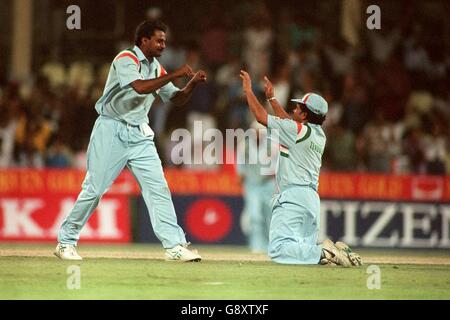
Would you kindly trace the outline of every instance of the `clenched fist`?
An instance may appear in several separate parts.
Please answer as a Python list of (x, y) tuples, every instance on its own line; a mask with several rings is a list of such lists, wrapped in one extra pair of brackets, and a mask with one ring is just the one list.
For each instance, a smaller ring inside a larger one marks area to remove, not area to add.
[(192, 80), (197, 83), (200, 82), (205, 82), (207, 79), (207, 75), (205, 71), (201, 70), (198, 70), (200, 71), (196, 72)]
[(190, 77), (194, 75), (194, 74), (191, 67), (190, 67), (187, 63), (180, 68), (178, 69), (174, 72), (176, 77)]

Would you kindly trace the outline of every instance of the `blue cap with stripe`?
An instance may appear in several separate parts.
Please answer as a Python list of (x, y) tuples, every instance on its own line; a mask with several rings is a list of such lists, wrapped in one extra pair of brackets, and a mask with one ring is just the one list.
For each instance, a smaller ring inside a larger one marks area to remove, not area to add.
[(325, 99), (321, 96), (315, 93), (306, 93), (302, 99), (291, 99), (291, 101), (297, 103), (306, 105), (307, 108), (314, 113), (320, 115), (324, 116), (327, 114), (328, 110), (328, 104)]

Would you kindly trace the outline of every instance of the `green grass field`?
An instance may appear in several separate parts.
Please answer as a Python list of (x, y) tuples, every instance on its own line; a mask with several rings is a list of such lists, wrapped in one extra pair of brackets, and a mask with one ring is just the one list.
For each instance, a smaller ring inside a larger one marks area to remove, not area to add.
[[(254, 299), (258, 300), (299, 299), (450, 299), (450, 250), (358, 250), (365, 260), (365, 265), (358, 268), (345, 268), (339, 267), (278, 265), (269, 261), (265, 255), (252, 255), (245, 247), (219, 246), (197, 247), (205, 260), (199, 263), (164, 262), (162, 247), (154, 245), (118, 245), (114, 246), (80, 245), (78, 252), (85, 258), (82, 262), (75, 263), (60, 260), (51, 255), (55, 245), (0, 244), (0, 299), (180, 299), (185, 300), (206, 299), (210, 300), (223, 299)], [(381, 288), (371, 290), (367, 288), (368, 273), (366, 268), (370, 265), (376, 265), (380, 268)], [(67, 269), (74, 265), (80, 267), (81, 289), (68, 289), (67, 282), (70, 276)]]

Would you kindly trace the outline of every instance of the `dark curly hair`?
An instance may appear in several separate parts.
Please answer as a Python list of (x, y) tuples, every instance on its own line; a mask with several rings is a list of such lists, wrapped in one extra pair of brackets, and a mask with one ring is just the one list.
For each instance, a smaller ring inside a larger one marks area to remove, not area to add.
[(305, 104), (299, 103), (300, 107), (302, 112), (306, 112), (307, 116), (307, 121), (312, 124), (322, 125), (326, 118), (326, 116), (324, 115), (320, 115), (311, 111)]
[(141, 44), (141, 39), (144, 37), (151, 38), (156, 30), (159, 30), (165, 32), (167, 31), (167, 26), (162, 22), (158, 20), (146, 20), (139, 24), (137, 28), (136, 27), (135, 38), (135, 45), (140, 46)]

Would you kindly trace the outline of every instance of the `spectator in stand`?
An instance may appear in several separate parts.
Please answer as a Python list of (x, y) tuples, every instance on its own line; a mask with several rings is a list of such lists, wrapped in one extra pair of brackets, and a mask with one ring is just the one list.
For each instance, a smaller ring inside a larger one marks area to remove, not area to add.
[(294, 50), (302, 48), (306, 45), (310, 45), (314, 43), (317, 39), (318, 35), (318, 31), (308, 18), (309, 16), (303, 12), (301, 13), (296, 13), (294, 19), (295, 23), (290, 24), (289, 32), (290, 40), (290, 45)]
[(259, 80), (270, 71), (270, 64), (272, 52), (272, 43), (274, 39), (274, 32), (271, 26), (271, 22), (270, 15), (267, 8), (263, 5), (259, 5), (253, 13), (249, 20), (249, 26), (244, 31), (244, 38), (243, 49), (242, 51), (244, 64), (247, 66), (250, 73), (254, 78)]
[[(318, 56), (311, 43), (304, 43), (301, 48), (296, 51), (294, 56), (291, 56), (291, 61), (288, 62), (292, 65), (293, 72), (292, 73), (292, 81), (295, 88), (300, 90), (299, 95), (302, 95), (307, 92), (315, 91), (316, 87), (316, 75), (320, 74), (321, 63)], [(277, 66), (278, 62), (274, 64), (274, 68), (278, 67)]]
[(391, 163), (394, 155), (395, 145), (396, 143), (393, 131), (392, 125), (386, 122), (382, 113), (376, 111), (373, 120), (369, 122), (362, 133), (364, 141), (365, 151), (367, 163), (367, 170), (370, 172), (389, 173), (391, 170)]
[(425, 75), (430, 66), (430, 60), (427, 51), (425, 47), (425, 43), (423, 31), (423, 26), (416, 24), (412, 27), (412, 31), (403, 43), (404, 50), (403, 63), (406, 69), (410, 74), (413, 80), (413, 83), (418, 83), (418, 82), (422, 85), (426, 77)]
[(2, 97), (0, 100), (0, 108), (2, 115), (0, 118), (0, 168), (11, 167), (14, 163), (14, 154), (15, 138), (16, 130), (18, 122), (18, 117), (20, 113), (20, 105), (18, 100), (6, 101), (6, 97)]
[(334, 125), (328, 128), (328, 140), (324, 158), (327, 159), (327, 165), (330, 170), (351, 172), (355, 170), (356, 164), (357, 162), (355, 150), (355, 135), (351, 131), (346, 129), (338, 125)]
[[(442, 162), (447, 164), (446, 172), (450, 172), (450, 125), (449, 73), (450, 69), (449, 36), (445, 29), (445, 10), (434, 4), (434, 11), (428, 11), (431, 5), (418, 3), (404, 7), (401, 3), (389, 2), (389, 10), (383, 10), (382, 30), (366, 30), (363, 41), (347, 43), (332, 33), (342, 27), (338, 15), (317, 25), (312, 19), (329, 15), (342, 5), (307, 4), (283, 5), (260, 1), (243, 1), (224, 5), (216, 1), (206, 12), (205, 19), (195, 19), (191, 29), (180, 28), (183, 24), (174, 24), (165, 53), (159, 60), (169, 73), (187, 62), (196, 69), (201, 68), (200, 61), (204, 60), (217, 73), (209, 77), (212, 91), (200, 92), (195, 108), (202, 109), (214, 99), (214, 112), (198, 112), (210, 120), (208, 127), (217, 127), (223, 131), (228, 128), (248, 128), (252, 119), (243, 98), (238, 72), (242, 68), (249, 70), (254, 78), (254, 91), (263, 99), (260, 81), (265, 74), (280, 74), (273, 78), (280, 100), (288, 96), (301, 96), (306, 92), (321, 93), (329, 102), (329, 111), (323, 128), (331, 138), (336, 131), (338, 142), (355, 151), (350, 162), (356, 164), (351, 170), (373, 170), (387, 172), (387, 159), (371, 161), (375, 141), (371, 133), (378, 127), (367, 123), (376, 113), (382, 113), (385, 120), (395, 138), (389, 145), (393, 173), (422, 172), (443, 172)], [(111, 55), (99, 44), (90, 43), (90, 51), (102, 47), (96, 57), (87, 54), (87, 44), (77, 43), (80, 48), (73, 56), (64, 56), (64, 47), (35, 52), (35, 79), (30, 78), (34, 84), (30, 89), (28, 82), (7, 84), (5, 80), (12, 76), (5, 72), (0, 75), (1, 109), (3, 116), (0, 120), (0, 166), (42, 164), (49, 149), (49, 140), (42, 135), (42, 124), (76, 155), (83, 159), (83, 145), (88, 139), (96, 116), (90, 105), (102, 94), (110, 64), (105, 69), (101, 54)], [(193, 116), (186, 125), (188, 108), (172, 108), (170, 103), (164, 104), (157, 100), (149, 115), (158, 142), (168, 140), (173, 129), (192, 126)], [(72, 84), (68, 83), (68, 67), (75, 61), (91, 64), (101, 74), (84, 95)], [(39, 145), (26, 146), (23, 136), (31, 122), (25, 113), (32, 109), (38, 122)], [(337, 150), (331, 158), (324, 157), (324, 166), (341, 170), (348, 169)], [(145, 14), (151, 19), (162, 18), (161, 8), (151, 7)], [(443, 121), (434, 134), (431, 129), (436, 124), (426, 120), (430, 112)], [(414, 145), (416, 130), (427, 131), (418, 138), (423, 146)], [(6, 110), (10, 107), (24, 110), (14, 111), (12, 121)], [(305, 15), (304, 7), (317, 13)], [(203, 13), (206, 9), (197, 7), (193, 12)], [(171, 119), (170, 128), (166, 128), (166, 117)], [(192, 30), (199, 30), (198, 36), (192, 37)], [(420, 11), (420, 19), (411, 19)], [(175, 84), (181, 87), (185, 85), (182, 81)], [(161, 142), (161, 147), (170, 146), (165, 142)], [(271, 24), (275, 16), (278, 24)], [(354, 144), (351, 148), (346, 144), (350, 141)], [(442, 137), (447, 145), (442, 148)], [(376, 131), (375, 136), (385, 135)], [(190, 43), (202, 43), (198, 47)], [(127, 41), (124, 48), (131, 46)]]
[(290, 83), (292, 70), (288, 62), (287, 57), (280, 57), (277, 61), (276, 66), (274, 63), (274, 70), (270, 73), (274, 75), (272, 80), (274, 91), (277, 92), (277, 99), (279, 103), (283, 106), (289, 105), (289, 98), (291, 95), (292, 88)]
[(402, 33), (400, 28), (395, 28), (384, 27), (379, 30), (366, 30), (368, 40), (370, 45), (371, 55), (377, 63), (385, 63), (395, 50), (401, 38)]
[(61, 140), (58, 136), (54, 136), (52, 140), (49, 145), (49, 147), (46, 158), (46, 166), (52, 168), (66, 168), (70, 166), (71, 162), (71, 156), (70, 152), (67, 147), (63, 144)]
[(213, 76), (218, 68), (225, 63), (227, 56), (227, 40), (228, 34), (224, 14), (224, 9), (217, 2), (213, 7), (203, 27), (204, 32), (201, 38), (201, 47), (202, 61), (204, 61), (212, 73)]
[(369, 107), (369, 94), (368, 89), (364, 83), (360, 82), (357, 76), (353, 73), (348, 73), (344, 79), (344, 85), (342, 97), (343, 108), (342, 121), (342, 125), (356, 135), (361, 132), (373, 112)]
[[(275, 175), (275, 171), (278, 155), (278, 146), (273, 143), (262, 133), (267, 131), (264, 127), (255, 120), (251, 123), (251, 128), (256, 132), (255, 136), (250, 135), (248, 139), (244, 139), (238, 146), (238, 153), (242, 158), (243, 161), (237, 163), (237, 172), (243, 185), (245, 206), (242, 221), (248, 221), (246, 231), (248, 244), (250, 249), (253, 253), (267, 253), (269, 241), (269, 227), (272, 214), (270, 202), (273, 194), (276, 190)], [(267, 150), (270, 150), (270, 155), (267, 154)], [(265, 144), (261, 139), (266, 140)]]
[(425, 174), (425, 159), (424, 155), (423, 146), (421, 142), (422, 130), (418, 127), (413, 127), (405, 132), (405, 135), (402, 142), (402, 150), (403, 154), (407, 157), (408, 161), (408, 173), (415, 174)]
[(42, 167), (46, 164), (44, 160), (48, 142), (52, 133), (52, 129), (49, 121), (44, 118), (37, 107), (28, 107), (20, 117), (18, 121), (16, 132), (16, 150), (15, 150), (18, 161), (18, 165), (24, 167)]
[(439, 121), (434, 120), (429, 127), (430, 133), (426, 134), (422, 137), (422, 144), (424, 148), (424, 153), (426, 172), (427, 174), (440, 175), (445, 175), (446, 171), (447, 141), (448, 136), (443, 135), (444, 130)]
[(333, 89), (329, 83), (327, 83), (323, 86), (324, 98), (328, 102), (329, 108), (327, 115), (327, 119), (322, 126), (327, 136), (330, 136), (329, 129), (340, 124), (341, 119), (343, 111), (343, 107), (341, 102), (336, 98), (335, 93)]
[(397, 52), (389, 58), (387, 62), (377, 73), (374, 90), (374, 104), (382, 107), (380, 111), (383, 112), (384, 116), (387, 121), (396, 122), (400, 120), (404, 117), (405, 106), (411, 89), (411, 84), (410, 77), (401, 63), (398, 52)]
[(332, 37), (334, 38), (330, 39), (332, 44), (330, 45), (327, 43), (323, 44), (323, 52), (325, 57), (328, 61), (332, 68), (332, 73), (336, 76), (340, 77), (352, 70), (352, 65), (355, 54), (354, 50), (346, 40), (342, 38)]

